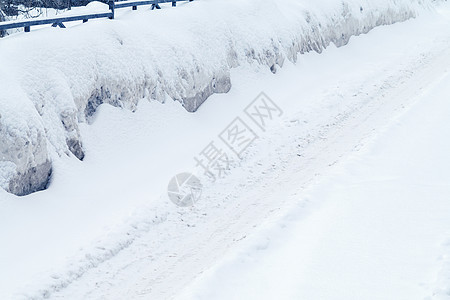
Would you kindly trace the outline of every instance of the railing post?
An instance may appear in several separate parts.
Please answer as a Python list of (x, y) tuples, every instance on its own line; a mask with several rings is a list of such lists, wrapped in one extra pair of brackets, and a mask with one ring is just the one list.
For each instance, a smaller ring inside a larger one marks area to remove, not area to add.
[(110, 15), (109, 19), (114, 19), (115, 9), (115, 4), (114, 0), (109, 0), (108, 4), (109, 6), (110, 11), (111, 9), (111, 17)]
[[(6, 35), (6, 31), (5, 31), (2, 29), (0, 29), (0, 38), (4, 37)], [(3, 22), (4, 21), (4, 17), (2, 12), (0, 9), (0, 22)]]
[(62, 23), (64, 22), (56, 22), (52, 24), (52, 27), (55, 27), (66, 28), (64, 24)]
[(161, 9), (161, 7), (159, 5), (158, 0), (155, 0), (155, 2), (156, 3), (152, 4), (151, 10), (154, 10), (156, 8), (157, 9)]

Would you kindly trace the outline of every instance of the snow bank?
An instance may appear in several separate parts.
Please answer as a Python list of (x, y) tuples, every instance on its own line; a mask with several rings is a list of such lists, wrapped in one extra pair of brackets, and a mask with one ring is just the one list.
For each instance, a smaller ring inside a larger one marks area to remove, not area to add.
[[(141, 10), (137, 12), (118, 10), (116, 20), (97, 20), (66, 29), (44, 28), (30, 34), (17, 34), (0, 40), (0, 116), (0, 152), (0, 186), (12, 193), (22, 195), (45, 188), (51, 175), (51, 159), (63, 155), (73, 155), (83, 160), (84, 154), (78, 123), (92, 121), (97, 107), (104, 103), (134, 111), (140, 99), (150, 99), (162, 102), (169, 100), (179, 101), (188, 111), (193, 112), (212, 94), (228, 92), (231, 88), (230, 69), (245, 64), (262, 65), (276, 72), (286, 59), (295, 62), (298, 54), (313, 51), (320, 52), (331, 43), (341, 46), (346, 44), (351, 36), (365, 33), (377, 26), (389, 24), (415, 17), (421, 10), (430, 6), (433, 0), (324, 0), (311, 2), (304, 0), (252, 0), (236, 1), (206, 0), (187, 3), (174, 9), (167, 7), (160, 11)], [(100, 9), (101, 4), (95, 2), (95, 8)]]

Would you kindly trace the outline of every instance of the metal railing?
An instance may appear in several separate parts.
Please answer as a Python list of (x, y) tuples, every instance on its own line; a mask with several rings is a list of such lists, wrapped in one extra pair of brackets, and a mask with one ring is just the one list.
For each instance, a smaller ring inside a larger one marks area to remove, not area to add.
[(64, 22), (81, 21), (84, 23), (91, 19), (105, 18), (114, 19), (115, 13), (115, 9), (118, 8), (132, 7), (132, 10), (137, 10), (137, 6), (147, 5), (151, 5), (151, 9), (160, 9), (159, 3), (172, 3), (172, 7), (176, 7), (177, 2), (187, 1), (191, 2), (195, 0), (158, 0), (124, 1), (116, 2), (112, 0), (108, 3), (109, 7), (109, 12), (88, 14), (62, 17), (41, 18), (24, 20), (19, 20), (0, 22), (0, 32), (8, 29), (19, 28), (23, 27), (25, 32), (30, 32), (31, 26), (50, 24), (54, 27), (59, 26), (57, 27), (65, 28)]

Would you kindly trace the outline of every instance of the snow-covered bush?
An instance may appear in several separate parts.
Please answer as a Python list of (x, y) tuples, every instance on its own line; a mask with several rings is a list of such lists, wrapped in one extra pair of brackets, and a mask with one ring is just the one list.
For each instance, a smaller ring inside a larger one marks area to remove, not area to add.
[[(162, 102), (175, 100), (180, 102), (188, 111), (193, 112), (213, 93), (226, 93), (231, 87), (230, 69), (245, 64), (258, 64), (276, 71), (286, 59), (295, 62), (298, 54), (313, 51), (320, 52), (331, 43), (343, 47), (352, 36), (366, 33), (376, 26), (390, 24), (414, 17), (425, 8), (430, 7), (432, 0), (243, 0), (237, 1), (207, 0), (190, 2), (175, 9), (166, 9), (156, 12), (149, 11), (120, 15), (120, 10), (115, 20), (101, 20), (63, 30), (46, 29), (26, 35), (18, 34), (0, 40), (0, 154), (0, 185), (8, 191), (20, 195), (30, 193), (45, 187), (51, 173), (51, 160), (63, 155), (74, 155), (80, 159), (85, 156), (78, 127), (79, 122), (89, 122), (100, 104), (105, 103), (134, 111), (140, 99), (150, 99)], [(104, 4), (90, 3), (92, 9), (108, 9)]]

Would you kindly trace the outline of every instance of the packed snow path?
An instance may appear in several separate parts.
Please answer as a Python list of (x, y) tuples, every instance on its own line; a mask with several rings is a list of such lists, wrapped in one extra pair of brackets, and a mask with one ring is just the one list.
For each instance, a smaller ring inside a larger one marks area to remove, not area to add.
[[(11, 272), (2, 274), (1, 298), (9, 298), (12, 292), (19, 298), (30, 296), (75, 299), (162, 299), (194, 295), (207, 297), (222, 290), (217, 286), (223, 277), (229, 291), (235, 288), (231, 277), (237, 277), (233, 260), (235, 249), (246, 249), (248, 241), (273, 239), (273, 235), (259, 231), (261, 227), (283, 223), (278, 219), (293, 209), (300, 212), (290, 214), (299, 224), (282, 238), (295, 249), (300, 249), (301, 260), (294, 260), (295, 268), (277, 274), (290, 279), (277, 286), (290, 293), (279, 296), (314, 295), (306, 288), (314, 278), (314, 285), (340, 291), (339, 287), (321, 281), (321, 272), (329, 281), (348, 279), (347, 284), (359, 278), (349, 264), (347, 276), (336, 279), (327, 267), (340, 259), (339, 263), (357, 261), (377, 267), (377, 257), (392, 255), (392, 261), (386, 260), (393, 278), (404, 269), (403, 260), (416, 256), (407, 245), (414, 241), (418, 245), (417, 262), (401, 281), (398, 289), (364, 285), (364, 281), (357, 281), (356, 287), (386, 293), (394, 290), (393, 299), (420, 299), (446, 288), (446, 260), (436, 261), (447, 250), (440, 246), (448, 231), (445, 221), (450, 206), (442, 200), (448, 199), (448, 126), (446, 118), (449, 110), (447, 72), (450, 65), (450, 31), (449, 10), (376, 30), (354, 39), (345, 47), (302, 56), (296, 66), (288, 65), (276, 75), (241, 68), (236, 71), (236, 82), (229, 94), (214, 97), (194, 115), (186, 115), (174, 105), (166, 104), (163, 108), (179, 115), (163, 124), (177, 123), (172, 128), (166, 129), (146, 115), (153, 117), (162, 110), (160, 104), (143, 102), (135, 115), (105, 106), (101, 108), (92, 127), (83, 128), (91, 158), (82, 166), (74, 162), (62, 162), (62, 173), (56, 175), (53, 189), (33, 196), (30, 200), (43, 202), (47, 209), (58, 207), (58, 217), (38, 207), (27, 210), (24, 202), (18, 204), (7, 202), (10, 216), (15, 209), (28, 217), (29, 223), (22, 224), (7, 215), (1, 215), (8, 228), (1, 228), (1, 236), (10, 237), (11, 242), (3, 246), (2, 264)], [(169, 178), (178, 171), (188, 170), (194, 156), (230, 122), (263, 89), (286, 112), (248, 151), (238, 167), (222, 180), (205, 186), (202, 198), (193, 210), (177, 208), (164, 195), (158, 200), (156, 193), (163, 192)], [(273, 247), (264, 241), (256, 247), (260, 253), (270, 249), (267, 261), (248, 250), (249, 256), (259, 260), (263, 268), (281, 256), (292, 257), (288, 247)], [(126, 225), (111, 229), (112, 233), (91, 245), (88, 239), (106, 233), (97, 229), (102, 226), (112, 226), (129, 211), (131, 205), (143, 205), (130, 218)], [(170, 144), (165, 144), (163, 137), (170, 129), (186, 153), (173, 166)], [(388, 201), (393, 193), (413, 199), (420, 195), (434, 197), (427, 207), (422, 201)], [(261, 282), (252, 281), (254, 266), (243, 262), (243, 270), (250, 289), (259, 289)], [(333, 173), (348, 175), (340, 179), (337, 196), (359, 196), (341, 201), (325, 192), (333, 191), (335, 178)], [(358, 183), (354, 194), (349, 191), (349, 169), (370, 183)], [(432, 221), (415, 234), (405, 234), (405, 244), (395, 238), (425, 221)], [(379, 157), (392, 161), (393, 170), (399, 164), (398, 173), (385, 173)], [(228, 254), (231, 270), (222, 277), (223, 267), (213, 267)], [(198, 138), (177, 136), (180, 126), (191, 129)], [(349, 243), (353, 235), (362, 240), (367, 232), (371, 238), (362, 245)], [(394, 284), (389, 277), (375, 272), (371, 278)], [(160, 162), (150, 160), (148, 151), (161, 151)], [(430, 164), (418, 161), (416, 156), (430, 153)], [(198, 278), (196, 285), (189, 286), (199, 275), (209, 269), (210, 278)], [(372, 189), (383, 192), (381, 201), (367, 202), (377, 196)], [(79, 244), (86, 248), (77, 256), (71, 255)], [(60, 197), (82, 200), (58, 204)], [(402, 163), (406, 158), (417, 164), (415, 169)], [(243, 286), (234, 297), (249, 296)], [(43, 215), (50, 220), (45, 226), (37, 221)], [(293, 290), (292, 284), (300, 282), (305, 289)], [(397, 187), (412, 189), (410, 193), (398, 193)], [(64, 250), (72, 263), (64, 267)], [(150, 166), (162, 173), (149, 176)], [(360, 226), (366, 221), (373, 222), (375, 227)], [(404, 206), (409, 213), (400, 223)], [(200, 129), (206, 120), (212, 128)], [(165, 132), (151, 132), (152, 125)], [(414, 188), (419, 188), (422, 194), (414, 195)], [(375, 212), (368, 218), (362, 217), (369, 211)], [(379, 227), (381, 220), (380, 234), (370, 229)], [(29, 237), (26, 242), (19, 239), (22, 235)], [(402, 180), (391, 181), (392, 174)], [(336, 257), (330, 247), (338, 248)], [(280, 265), (292, 266), (281, 259)], [(48, 273), (39, 273), (46, 265)]]

